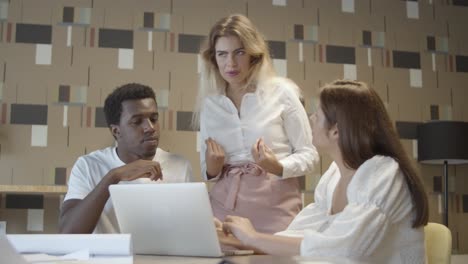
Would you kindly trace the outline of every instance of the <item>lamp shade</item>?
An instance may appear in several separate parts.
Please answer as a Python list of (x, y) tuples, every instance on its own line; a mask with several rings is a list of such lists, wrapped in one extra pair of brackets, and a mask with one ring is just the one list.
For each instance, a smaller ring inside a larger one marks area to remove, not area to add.
[(461, 164), (468, 163), (468, 122), (448, 121), (432, 121), (419, 125), (417, 130), (418, 146), (418, 161), (422, 163), (433, 164), (443, 164), (445, 160), (449, 164)]

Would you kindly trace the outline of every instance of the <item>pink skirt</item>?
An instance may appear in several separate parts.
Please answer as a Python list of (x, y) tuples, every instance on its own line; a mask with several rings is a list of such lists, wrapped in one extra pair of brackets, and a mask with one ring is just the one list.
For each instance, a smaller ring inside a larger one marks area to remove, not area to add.
[(285, 179), (277, 179), (277, 177), (268, 173), (255, 163), (245, 163), (233, 165), (225, 165), (220, 178), (213, 187), (210, 192), (210, 198), (214, 216), (223, 221), (227, 215), (234, 215), (249, 218), (256, 230), (263, 233), (273, 233), (285, 230), (296, 215), (298, 214), (302, 207), (302, 202), (298, 178), (294, 177)]

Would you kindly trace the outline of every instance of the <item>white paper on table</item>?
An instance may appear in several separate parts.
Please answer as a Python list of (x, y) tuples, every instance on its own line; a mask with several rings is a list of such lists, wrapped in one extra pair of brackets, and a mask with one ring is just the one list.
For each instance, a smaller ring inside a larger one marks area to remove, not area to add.
[(23, 264), (27, 264), (27, 261), (20, 255), (16, 252), (14, 248), (6, 237), (5, 235), (0, 235), (0, 263), (8, 263)]
[(87, 249), (90, 255), (121, 256), (132, 256), (133, 254), (130, 234), (25, 234), (23, 235), (7, 235), (8, 240), (19, 253), (41, 253), (53, 255), (63, 255)]
[(133, 256), (129, 256), (109, 257), (110, 256), (90, 258), (86, 260), (62, 259), (66, 256), (55, 256), (44, 254), (26, 254), (22, 256), (31, 264), (71, 264), (69, 263), (78, 264), (133, 264)]
[(30, 263), (35, 263), (54, 262), (59, 261), (61, 260), (59, 256), (53, 256), (41, 253), (39, 254), (24, 254), (22, 255), (27, 262)]

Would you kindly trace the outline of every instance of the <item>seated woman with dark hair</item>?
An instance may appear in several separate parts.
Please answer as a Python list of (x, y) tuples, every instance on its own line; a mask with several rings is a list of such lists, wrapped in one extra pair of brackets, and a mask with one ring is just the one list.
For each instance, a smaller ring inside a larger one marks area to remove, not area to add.
[(272, 235), (259, 233), (253, 228), (248, 219), (229, 215), (222, 224), (223, 232), (234, 235), (243, 247), (252, 248), (259, 252), (278, 255), (292, 255), (359, 258), (373, 258), (390, 263), (424, 263), (425, 259), (423, 226), (428, 222), (428, 201), (421, 179), (404, 150), (382, 101), (374, 90), (361, 82), (338, 80), (323, 87), (320, 93), (320, 107), (311, 117), (313, 143), (322, 153), (330, 156), (334, 161), (322, 177), (315, 191), (315, 202), (303, 209), (295, 218), (286, 230)]

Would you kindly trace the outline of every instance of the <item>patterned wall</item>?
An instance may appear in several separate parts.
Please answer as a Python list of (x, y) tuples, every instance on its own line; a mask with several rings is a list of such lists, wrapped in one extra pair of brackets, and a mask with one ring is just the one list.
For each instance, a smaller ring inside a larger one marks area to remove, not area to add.
[[(293, 79), (303, 90), (308, 113), (314, 108), (318, 88), (325, 83), (338, 78), (360, 79), (371, 84), (385, 101), (409, 154), (416, 158), (416, 128), (419, 123), (429, 120), (468, 120), (468, 36), (466, 29), (468, 13), (468, 0), (377, 1), (373, 0), (157, 0), (126, 1), (122, 0), (0, 0), (0, 185), (65, 185), (72, 165), (78, 156), (113, 143), (103, 116), (103, 101), (109, 92), (120, 84), (136, 81), (151, 85), (157, 93), (162, 131), (162, 148), (189, 157), (198, 178), (199, 171), (197, 135), (189, 126), (196, 94), (200, 58), (197, 53), (212, 24), (221, 17), (233, 13), (247, 14), (265, 35), (273, 53), (275, 66), (279, 74)], [(2, 194), (1, 198), (0, 221), (7, 221), (7, 232), (56, 232), (59, 198), (47, 195)], [(468, 229), (462, 227), (468, 221), (468, 168), (464, 166), (450, 167), (450, 225), (454, 238), (454, 250), (468, 254)], [(431, 202), (431, 221), (441, 222), (441, 184), (442, 166), (426, 166), (421, 167)], [(321, 166), (322, 172), (331, 162), (324, 156)], [(309, 178), (307, 186), (312, 189)]]

